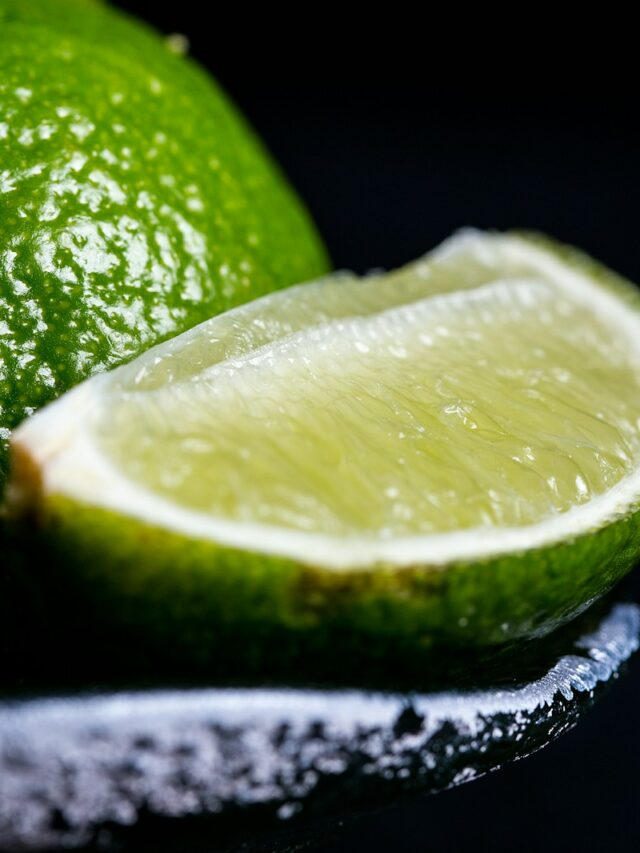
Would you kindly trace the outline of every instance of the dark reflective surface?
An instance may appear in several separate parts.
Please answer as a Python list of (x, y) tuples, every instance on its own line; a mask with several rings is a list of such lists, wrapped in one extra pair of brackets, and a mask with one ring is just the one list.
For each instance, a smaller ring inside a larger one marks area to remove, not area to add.
[(402, 692), (323, 689), (202, 687), (106, 692), (32, 698), (6, 698), (0, 705), (0, 846), (39, 849), (101, 845), (113, 849), (184, 849), (187, 837), (192, 849), (226, 849), (238, 845), (276, 843), (279, 835), (303, 840), (336, 820), (398, 800), (413, 792), (430, 793), (471, 781), (506, 762), (530, 755), (569, 729), (618, 674), (640, 644), (640, 608), (619, 590), (549, 640), (530, 644), (510, 656), (511, 682), (491, 685), (491, 668), (478, 672), (476, 688)]

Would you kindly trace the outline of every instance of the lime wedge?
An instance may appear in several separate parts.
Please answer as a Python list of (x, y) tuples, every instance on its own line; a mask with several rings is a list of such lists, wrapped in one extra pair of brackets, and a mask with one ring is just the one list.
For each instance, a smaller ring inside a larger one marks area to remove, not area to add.
[(114, 613), (129, 609), (129, 622), (153, 618), (178, 633), (188, 624), (191, 637), (204, 625), (207, 644), (257, 625), (262, 636), (316, 637), (315, 648), (329, 648), (333, 637), (356, 636), (363, 646), (401, 640), (403, 649), (443, 643), (491, 643), (543, 633), (579, 612), (629, 569), (640, 550), (635, 512), (640, 492), (640, 301), (635, 288), (582, 256), (540, 238), (469, 231), (455, 236), (423, 259), (394, 273), (359, 279), (346, 273), (270, 295), (214, 318), (108, 374), (93, 377), (16, 430), (10, 503), (33, 518), (64, 571), (83, 578), (90, 593), (98, 589)]

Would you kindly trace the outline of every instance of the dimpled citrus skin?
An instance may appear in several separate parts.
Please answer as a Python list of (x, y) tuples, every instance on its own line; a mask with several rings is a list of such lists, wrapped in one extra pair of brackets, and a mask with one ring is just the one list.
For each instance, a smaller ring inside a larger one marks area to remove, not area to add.
[(6, 473), (6, 443), (10, 429), (29, 414), (88, 375), (109, 368), (219, 312), (280, 287), (321, 275), (327, 268), (327, 257), (307, 214), (244, 122), (211, 80), (201, 70), (144, 27), (91, 0), (17, 2), (0, 0), (2, 48), (0, 55), (0, 488)]

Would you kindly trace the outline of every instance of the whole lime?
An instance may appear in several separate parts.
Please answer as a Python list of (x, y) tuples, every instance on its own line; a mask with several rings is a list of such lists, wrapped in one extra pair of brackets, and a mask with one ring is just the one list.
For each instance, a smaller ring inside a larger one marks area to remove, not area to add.
[(181, 55), (175, 40), (164, 40), (144, 26), (94, 0), (0, 0), (2, 51), (0, 55), (0, 489), (6, 473), (6, 445), (10, 430), (23, 418), (88, 375), (109, 368), (223, 310), (283, 286), (318, 276), (327, 270), (327, 257), (308, 215), (259, 142), (217, 86), (198, 66)]

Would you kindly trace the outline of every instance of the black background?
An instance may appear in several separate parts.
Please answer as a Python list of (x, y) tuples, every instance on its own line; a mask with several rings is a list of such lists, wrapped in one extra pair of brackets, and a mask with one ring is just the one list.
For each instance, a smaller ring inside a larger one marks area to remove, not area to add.
[[(564, 26), (549, 11), (515, 8), (490, 21), (483, 10), (453, 9), (449, 20), (436, 19), (428, 6), (410, 12), (399, 5), (379, 11), (344, 7), (235, 7), (183, 1), (166, 8), (140, 2), (119, 3), (165, 31), (187, 34), (193, 55), (211, 70), (255, 126), (309, 206), (325, 238), (335, 265), (360, 271), (398, 265), (419, 256), (460, 226), (537, 228), (579, 246), (639, 282), (640, 153), (633, 58), (623, 39), (631, 25), (601, 9), (590, 34), (584, 31), (584, 15)], [(519, 851), (539, 850), (628, 851), (640, 846), (640, 661), (634, 661), (628, 672), (573, 731), (539, 754), (477, 782), (431, 798), (422, 798), (344, 828), (322, 844), (322, 851)]]

